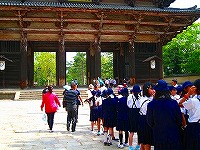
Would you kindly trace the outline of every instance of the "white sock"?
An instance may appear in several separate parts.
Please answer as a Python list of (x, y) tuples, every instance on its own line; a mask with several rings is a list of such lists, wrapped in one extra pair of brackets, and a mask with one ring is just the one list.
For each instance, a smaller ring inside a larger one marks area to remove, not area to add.
[(104, 142), (108, 142), (107, 141), (108, 132), (104, 132), (105, 139)]

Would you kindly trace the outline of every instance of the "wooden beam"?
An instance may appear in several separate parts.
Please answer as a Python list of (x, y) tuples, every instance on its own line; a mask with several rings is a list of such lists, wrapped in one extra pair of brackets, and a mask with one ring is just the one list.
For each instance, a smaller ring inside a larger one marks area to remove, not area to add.
[[(59, 34), (61, 30), (59, 29), (55, 29), (35, 28), (24, 28), (22, 29), (24, 32), (31, 33), (35, 33), (39, 34), (43, 33), (48, 34)], [(94, 34), (94, 35), (99, 33), (99, 30), (93, 29), (62, 29), (62, 32), (66, 34)], [(136, 31), (129, 30), (101, 30), (101, 34), (113, 35), (134, 34), (135, 32)], [(151, 31), (137, 31), (137, 34), (169, 34), (173, 34), (177, 32), (167, 32)], [(0, 28), (0, 31), (11, 32), (15, 32), (20, 31), (22, 30), (19, 28)]]
[[(113, 24), (123, 24), (121, 25), (137, 24), (137, 21), (125, 20), (105, 20), (89, 19), (63, 19), (63, 22), (72, 23), (92, 23)], [(60, 18), (22, 18), (22, 21), (27, 22), (60, 22)], [(140, 25), (144, 25), (161, 26), (166, 26), (169, 24), (164, 22), (147, 21), (142, 21), (141, 20)], [(15, 17), (0, 17), (0, 21), (19, 21), (19, 18)], [(171, 22), (171, 26), (179, 27), (183, 26), (187, 26), (187, 24), (185, 22), (181, 23), (175, 23)]]

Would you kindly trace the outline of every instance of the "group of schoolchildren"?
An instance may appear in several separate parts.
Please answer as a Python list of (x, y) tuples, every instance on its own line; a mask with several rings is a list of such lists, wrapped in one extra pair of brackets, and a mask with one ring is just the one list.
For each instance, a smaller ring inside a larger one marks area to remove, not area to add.
[[(135, 84), (131, 90), (129, 91), (127, 86), (120, 87), (118, 90), (117, 97), (114, 93), (112, 88), (105, 88), (103, 85), (101, 88), (97, 85), (90, 84), (88, 90), (88, 99), (84, 101), (90, 104), (90, 113), (91, 129), (93, 132), (95, 123), (97, 124), (97, 135), (101, 135), (101, 122), (103, 125), (104, 145), (108, 146), (112, 145), (112, 140), (116, 140), (114, 133), (114, 129), (115, 127), (119, 134), (119, 143), (117, 147), (120, 148), (129, 147), (129, 150), (150, 150), (153, 145), (155, 150), (200, 150), (200, 79), (196, 79), (193, 83), (189, 81), (184, 82), (182, 85), (177, 85), (177, 80), (172, 80), (172, 84), (170, 87), (165, 80), (159, 80), (155, 85), (150, 82), (147, 82), (142, 85), (142, 91), (139, 85)], [(138, 140), (136, 141), (137, 145), (133, 147), (133, 141), (134, 133), (137, 133)]]

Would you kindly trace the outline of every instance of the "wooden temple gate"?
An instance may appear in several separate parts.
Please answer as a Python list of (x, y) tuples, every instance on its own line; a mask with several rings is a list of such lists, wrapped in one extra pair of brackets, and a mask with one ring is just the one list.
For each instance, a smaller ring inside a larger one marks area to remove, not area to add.
[[(110, 0), (92, 1), (88, 0), (87, 3), (71, 2), (63, 0), (51, 0), (47, 1), (41, 0), (30, 0), (20, 1), (11, 0), (9, 1), (0, 1), (0, 54), (12, 60), (14, 63), (7, 63), (5, 73), (5, 83), (6, 87), (17, 86), (24, 88), (33, 86), (34, 76), (33, 70), (34, 66), (34, 52), (56, 52), (56, 64), (57, 86), (61, 87), (66, 83), (66, 52), (78, 51), (86, 52), (87, 58), (87, 78), (88, 84), (94, 78), (101, 77), (101, 52), (113, 52), (113, 59), (114, 77), (120, 80), (127, 77), (136, 79), (136, 82), (141, 83), (150, 80), (154, 81), (163, 78), (162, 55), (162, 46), (164, 45), (179, 33), (185, 29), (200, 17), (200, 10), (195, 7), (186, 9), (179, 9), (167, 8), (174, 0), (164, 2), (161, 0)], [(142, 61), (153, 56), (158, 57), (161, 61), (156, 60), (155, 68), (149, 72), (150, 64)], [(1, 73), (0, 79), (4, 78)]]

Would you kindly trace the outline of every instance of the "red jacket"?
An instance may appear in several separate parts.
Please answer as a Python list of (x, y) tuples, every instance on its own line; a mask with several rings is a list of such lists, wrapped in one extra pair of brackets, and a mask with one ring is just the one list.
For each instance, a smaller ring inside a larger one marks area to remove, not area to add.
[(47, 93), (42, 96), (42, 102), (41, 107), (42, 109), (45, 105), (45, 112), (47, 113), (56, 112), (58, 108), (58, 105), (61, 106), (57, 95), (54, 93), (47, 92)]

